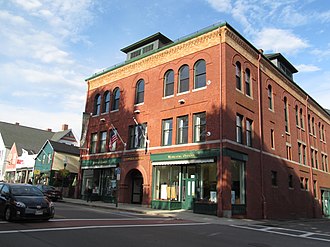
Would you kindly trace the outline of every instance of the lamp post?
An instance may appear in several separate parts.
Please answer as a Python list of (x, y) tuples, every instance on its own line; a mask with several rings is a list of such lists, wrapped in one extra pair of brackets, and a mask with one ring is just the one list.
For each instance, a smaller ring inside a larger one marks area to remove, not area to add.
[(66, 170), (65, 172), (67, 164), (66, 161), (66, 157), (63, 161), (64, 163), (64, 167), (62, 175), (62, 184), (61, 191), (63, 196), (64, 181), (64, 180), (66, 176)]

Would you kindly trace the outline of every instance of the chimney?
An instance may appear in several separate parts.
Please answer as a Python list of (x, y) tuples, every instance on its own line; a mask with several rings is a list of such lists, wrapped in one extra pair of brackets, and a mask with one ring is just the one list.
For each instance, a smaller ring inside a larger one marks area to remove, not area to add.
[(67, 124), (63, 124), (62, 127), (62, 131), (68, 130), (68, 125)]
[(15, 125), (20, 125), (19, 122), (16, 122)]
[(51, 128), (47, 128), (46, 131), (51, 132), (52, 132), (52, 129)]

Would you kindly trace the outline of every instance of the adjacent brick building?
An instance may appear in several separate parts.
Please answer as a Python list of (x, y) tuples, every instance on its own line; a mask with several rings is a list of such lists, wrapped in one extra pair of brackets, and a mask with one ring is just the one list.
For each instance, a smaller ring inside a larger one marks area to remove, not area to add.
[(94, 193), (101, 200), (112, 201), (117, 197), (119, 202), (147, 204), (154, 208), (173, 209), (181, 208), (192, 209), (196, 212), (229, 217), (269, 218), (319, 217), (323, 214), (329, 214), (330, 175), (328, 160), (330, 115), (293, 81), (293, 74), (298, 71), (280, 54), (265, 54), (252, 45), (226, 22), (203, 29), (175, 42), (158, 33), (121, 50), (128, 54), (125, 62), (95, 74), (86, 80), (88, 84), (87, 98), (83, 124), (83, 136), (81, 152), (82, 162), (82, 187), (94, 187)]

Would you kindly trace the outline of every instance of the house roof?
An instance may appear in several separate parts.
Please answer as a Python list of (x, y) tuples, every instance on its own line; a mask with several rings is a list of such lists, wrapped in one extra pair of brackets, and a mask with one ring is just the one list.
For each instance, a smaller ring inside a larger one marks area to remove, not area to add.
[(55, 152), (57, 152), (69, 154), (75, 155), (79, 156), (80, 154), (79, 148), (76, 146), (66, 144), (50, 140), (49, 141), (49, 142), (53, 148)]
[(13, 124), (0, 121), (0, 133), (3, 139), (5, 147), (10, 150), (12, 146), (15, 143), (17, 149), (18, 155), (22, 155), (22, 149), (26, 150), (30, 153), (38, 153), (40, 149), (44, 144), (48, 140), (59, 141), (69, 133), (73, 131), (70, 129), (62, 131), (55, 132), (24, 126), (17, 124)]
[(47, 139), (51, 139), (54, 134), (54, 132), (34, 128), (20, 125), (3, 122), (0, 121), (0, 132), (3, 139), (4, 144), (6, 148), (10, 149), (15, 142), (17, 149), (17, 151), (21, 156), (22, 148), (26, 150), (31, 151), (37, 153)]

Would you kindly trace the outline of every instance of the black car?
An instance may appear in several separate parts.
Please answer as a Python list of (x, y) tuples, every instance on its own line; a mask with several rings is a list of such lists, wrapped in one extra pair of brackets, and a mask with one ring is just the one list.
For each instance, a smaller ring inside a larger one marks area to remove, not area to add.
[(63, 199), (62, 194), (62, 192), (58, 190), (54, 187), (49, 185), (45, 185), (39, 184), (37, 185), (36, 185), (43, 193), (46, 196), (53, 201), (61, 200)]
[(53, 202), (49, 199), (35, 186), (27, 184), (18, 184), (0, 183), (0, 216), (7, 221), (23, 219), (39, 219), (48, 220), (54, 217), (55, 211), (54, 207)]

